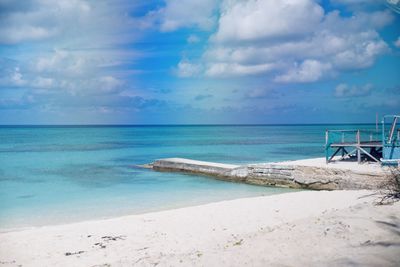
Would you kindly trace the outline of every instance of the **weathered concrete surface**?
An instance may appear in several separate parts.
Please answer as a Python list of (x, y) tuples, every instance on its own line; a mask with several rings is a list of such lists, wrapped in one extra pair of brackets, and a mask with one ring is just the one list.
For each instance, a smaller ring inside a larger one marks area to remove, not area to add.
[(157, 160), (151, 165), (154, 170), (163, 171), (171, 171), (195, 173), (212, 176), (219, 179), (258, 185), (298, 188), (321, 190), (352, 189), (375, 189), (382, 188), (389, 179), (390, 175), (389, 170), (378, 166), (364, 166), (364, 168), (356, 163), (344, 165), (325, 164), (321, 164), (321, 159), (315, 159), (304, 161), (298, 161), (275, 163), (269, 163), (242, 165), (236, 165), (224, 164), (200, 161), (178, 158), (170, 158)]
[(153, 163), (151, 165), (154, 170), (161, 171), (170, 171), (183, 172), (194, 173), (219, 177), (227, 179), (231, 176), (231, 172), (235, 169), (239, 168), (241, 166), (236, 165), (217, 163), (201, 161), (179, 158), (169, 158), (157, 160)]

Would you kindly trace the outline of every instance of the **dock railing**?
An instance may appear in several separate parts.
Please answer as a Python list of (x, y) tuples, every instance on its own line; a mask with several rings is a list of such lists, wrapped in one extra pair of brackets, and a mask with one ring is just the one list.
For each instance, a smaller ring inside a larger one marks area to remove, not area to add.
[[(384, 118), (382, 122), (382, 129), (383, 127), (382, 135), (383, 133), (382, 138), (384, 142), (384, 145), (389, 145), (394, 144), (392, 145), (400, 146), (400, 128), (398, 125), (400, 120), (400, 116), (398, 115), (386, 115), (388, 116), (384, 116)], [(388, 120), (392, 119), (390, 127), (386, 127), (386, 124)]]
[(382, 135), (380, 131), (372, 130), (364, 130), (356, 129), (354, 130), (326, 130), (326, 142), (325, 144), (326, 160), (328, 164), (336, 156), (340, 153), (341, 158), (348, 156), (357, 156), (358, 162), (362, 161), (361, 160), (361, 154), (365, 154), (369, 157), (376, 161), (380, 161), (378, 159), (365, 149), (365, 147), (371, 147), (375, 148), (380, 142)]
[(396, 164), (400, 167), (400, 115), (387, 115), (383, 117), (382, 124), (382, 134), (383, 152), (382, 163), (387, 164)]

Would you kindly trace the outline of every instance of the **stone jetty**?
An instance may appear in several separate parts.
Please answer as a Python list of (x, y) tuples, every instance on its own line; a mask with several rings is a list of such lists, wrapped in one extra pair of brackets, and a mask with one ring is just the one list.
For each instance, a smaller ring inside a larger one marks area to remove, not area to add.
[(384, 188), (391, 176), (390, 169), (379, 164), (375, 163), (371, 163), (357, 164), (357, 162), (343, 162), (339, 161), (326, 164), (325, 158), (319, 158), (303, 160), (280, 162), (237, 165), (209, 162), (178, 158), (158, 159), (147, 166), (156, 171), (181, 172), (198, 174), (210, 176), (218, 179), (236, 182), (240, 182), (257, 185), (284, 187), (320, 190), (361, 189), (375, 189)]

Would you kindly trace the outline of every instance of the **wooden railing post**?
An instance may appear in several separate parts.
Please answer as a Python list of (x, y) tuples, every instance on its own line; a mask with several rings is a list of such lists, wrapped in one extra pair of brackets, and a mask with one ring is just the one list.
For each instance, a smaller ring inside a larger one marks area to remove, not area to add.
[(328, 150), (329, 152), (328, 144), (329, 134), (327, 129), (326, 128), (325, 137), (325, 149), (326, 159), (326, 163), (329, 163), (329, 159)]

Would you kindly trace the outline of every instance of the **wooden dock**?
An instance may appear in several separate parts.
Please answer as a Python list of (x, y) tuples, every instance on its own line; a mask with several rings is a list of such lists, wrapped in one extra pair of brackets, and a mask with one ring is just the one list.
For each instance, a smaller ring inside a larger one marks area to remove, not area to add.
[[(400, 130), (397, 123), (400, 119), (400, 115), (388, 115), (383, 118), (382, 131), (374, 130), (326, 130), (325, 158), (269, 163), (263, 163), (243, 165), (235, 165), (209, 162), (178, 158), (161, 159), (145, 166), (157, 171), (182, 172), (206, 175), (223, 180), (259, 185), (307, 189), (324, 190), (349, 189), (378, 189), (384, 187), (393, 176), (389, 167), (381, 164), (400, 165)], [(386, 119), (392, 123), (389, 131), (385, 131)]]
[(361, 146), (367, 148), (373, 148), (373, 147), (377, 148), (381, 148), (382, 146), (382, 142), (380, 141), (366, 141), (368, 142), (352, 143), (333, 143), (329, 145), (332, 147), (352, 147)]
[(371, 160), (376, 162), (380, 162), (380, 158), (382, 158), (382, 149), (383, 147), (381, 139), (381, 132), (377, 131), (367, 130), (326, 130), (326, 142), (325, 146), (326, 156), (326, 162), (329, 163), (337, 156), (340, 156), (340, 159), (349, 159), (353, 158), (357, 159), (358, 164), (363, 160)]
[(400, 115), (387, 115), (383, 117), (381, 129), (378, 131), (378, 124), (375, 130), (326, 130), (326, 141), (325, 146), (326, 162), (330, 164), (335, 157), (339, 156), (339, 159), (356, 159), (358, 163), (370, 160), (384, 164), (396, 165), (400, 166), (400, 126), (399, 128)]

